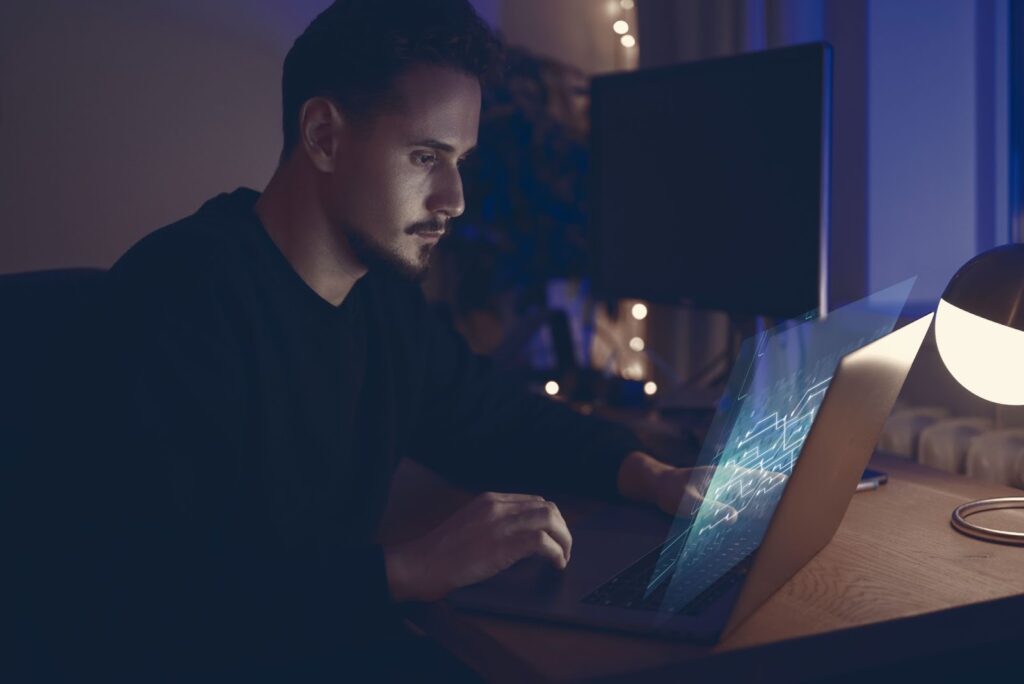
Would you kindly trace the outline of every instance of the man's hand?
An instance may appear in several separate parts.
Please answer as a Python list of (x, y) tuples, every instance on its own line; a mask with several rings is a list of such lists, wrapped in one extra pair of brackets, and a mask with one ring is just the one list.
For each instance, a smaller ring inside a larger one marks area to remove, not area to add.
[(554, 504), (538, 496), (487, 492), (477, 497), (424, 537), (405, 544), (385, 549), (385, 560), (389, 586), (394, 601), (432, 601), (442, 597), (452, 590), (490, 578), (523, 558), (533, 555), (546, 556), (558, 569), (564, 569), (569, 561), (572, 541), (568, 528), (560, 512)]
[[(692, 514), (703, 501), (703, 497), (716, 469), (711, 466), (688, 468), (673, 467), (640, 452), (631, 452), (620, 467), (618, 479), (619, 493), (625, 498), (654, 504), (661, 510), (671, 515), (686, 516)], [(726, 521), (733, 522), (737, 519), (737, 511), (726, 503), (711, 502)]]

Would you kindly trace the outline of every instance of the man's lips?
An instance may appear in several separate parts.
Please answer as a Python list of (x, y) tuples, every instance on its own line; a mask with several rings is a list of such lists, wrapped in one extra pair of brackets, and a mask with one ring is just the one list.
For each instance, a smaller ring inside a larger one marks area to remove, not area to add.
[(416, 235), (426, 240), (433, 241), (437, 241), (441, 239), (447, 231), (443, 230), (432, 231), (432, 230), (417, 231)]

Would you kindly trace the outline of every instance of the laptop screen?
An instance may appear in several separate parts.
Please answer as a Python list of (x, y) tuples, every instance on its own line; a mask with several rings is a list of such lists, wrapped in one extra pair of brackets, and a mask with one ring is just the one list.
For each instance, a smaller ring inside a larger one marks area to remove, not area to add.
[(683, 500), (679, 514), (648, 583), (647, 596), (662, 596), (660, 612), (674, 613), (707, 597), (710, 601), (737, 586), (759, 548), (841, 357), (892, 332), (910, 292), (914, 280), (909, 280), (819, 318), (812, 313), (763, 332), (744, 342), (696, 465), (705, 467), (693, 497)]

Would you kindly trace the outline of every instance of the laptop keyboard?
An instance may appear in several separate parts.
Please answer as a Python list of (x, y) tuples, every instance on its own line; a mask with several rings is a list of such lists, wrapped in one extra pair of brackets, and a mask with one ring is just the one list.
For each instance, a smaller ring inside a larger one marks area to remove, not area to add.
[[(686, 586), (672, 586), (672, 572), (661, 569), (672, 566), (683, 545), (679, 544), (679, 550), (667, 558), (661, 558), (664, 550), (683, 539), (679, 536), (657, 547), (607, 582), (582, 599), (583, 603), (638, 610), (657, 611), (686, 615), (698, 615), (722, 595), (742, 581), (748, 571), (753, 559), (752, 552), (742, 557), (740, 550), (743, 546), (738, 544), (730, 548), (716, 549), (716, 554), (733, 552), (739, 561), (707, 588), (691, 600), (687, 601)], [(654, 588), (648, 592), (653, 580)]]

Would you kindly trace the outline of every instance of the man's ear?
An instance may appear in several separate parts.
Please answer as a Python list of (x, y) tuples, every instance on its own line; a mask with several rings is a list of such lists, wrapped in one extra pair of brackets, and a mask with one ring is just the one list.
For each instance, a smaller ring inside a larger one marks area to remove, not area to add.
[(334, 171), (341, 141), (341, 135), (346, 122), (335, 103), (324, 97), (313, 97), (306, 101), (301, 108), (299, 117), (300, 131), (300, 145), (315, 167), (320, 171), (329, 173)]

